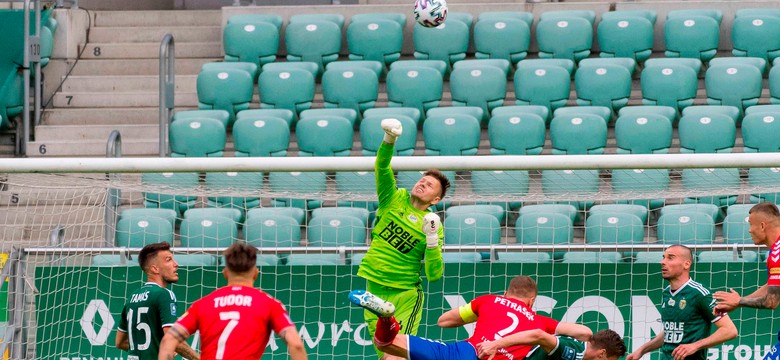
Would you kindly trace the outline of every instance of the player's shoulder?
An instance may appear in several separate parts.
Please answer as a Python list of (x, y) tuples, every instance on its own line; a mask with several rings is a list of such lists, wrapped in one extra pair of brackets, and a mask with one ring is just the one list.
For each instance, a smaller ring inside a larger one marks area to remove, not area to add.
[(688, 283), (687, 285), (691, 290), (691, 292), (693, 292), (699, 295), (704, 296), (708, 296), (712, 293), (711, 292), (707, 287), (702, 284), (691, 279)]

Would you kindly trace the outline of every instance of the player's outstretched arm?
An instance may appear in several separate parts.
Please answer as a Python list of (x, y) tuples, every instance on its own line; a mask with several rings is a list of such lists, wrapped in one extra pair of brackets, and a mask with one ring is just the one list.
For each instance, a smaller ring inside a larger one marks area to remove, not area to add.
[(289, 326), (281, 331), (279, 335), (282, 340), (284, 341), (288, 349), (288, 352), (292, 360), (307, 360), (307, 354), (303, 343), (297, 331), (294, 326)]
[[(443, 328), (452, 328), (462, 326), (468, 323), (476, 321), (476, 315), (473, 316), (473, 320), (468, 317), (465, 320), (462, 311), (470, 312), (473, 314), (469, 303), (458, 308), (452, 309), (446, 312), (440, 316), (437, 322), (437, 325)], [(467, 307), (469, 308), (467, 310), (463, 309)]]
[(396, 119), (385, 119), (380, 123), (385, 133), (384, 139), (377, 152), (375, 163), (375, 174), (378, 199), (380, 206), (387, 203), (392, 197), (396, 190), (396, 184), (394, 175), (390, 163), (394, 150), (394, 144), (397, 138), (402, 132), (402, 124)]
[(509, 336), (492, 341), (487, 341), (477, 344), (478, 355), (480, 359), (486, 356), (492, 357), (499, 349), (515, 345), (539, 345), (546, 353), (550, 353), (557, 345), (557, 338), (553, 335), (547, 333), (539, 328), (532, 330), (528, 330), (516, 333)]
[(644, 355), (649, 352), (659, 349), (663, 345), (664, 339), (664, 333), (662, 330), (657, 336), (650, 341), (642, 345), (641, 347), (630, 354), (627, 355), (625, 360), (638, 360)]
[(158, 360), (174, 360), (176, 350), (179, 344), (186, 340), (190, 335), (186, 329), (180, 325), (176, 324), (168, 328), (160, 344)]
[(116, 348), (120, 349), (121, 350), (128, 351), (129, 349), (129, 340), (128, 335), (125, 331), (118, 330), (116, 333)]
[(672, 355), (675, 360), (682, 360), (702, 349), (704, 349), (719, 345), (729, 340), (736, 338), (738, 334), (737, 329), (733, 322), (727, 314), (723, 314), (722, 317), (715, 322), (717, 327), (716, 331), (709, 336), (689, 344), (682, 344), (673, 350)]
[(556, 335), (563, 335), (571, 337), (581, 341), (588, 341), (593, 334), (592, 330), (588, 327), (580, 324), (563, 322), (558, 324), (555, 331)]

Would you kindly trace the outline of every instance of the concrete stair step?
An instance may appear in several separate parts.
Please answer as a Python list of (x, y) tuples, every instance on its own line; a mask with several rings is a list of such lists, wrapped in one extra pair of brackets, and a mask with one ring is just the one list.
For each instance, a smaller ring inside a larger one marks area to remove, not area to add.
[(159, 44), (165, 34), (169, 33), (173, 35), (176, 47), (191, 42), (221, 42), (222, 38), (222, 29), (220, 25), (214, 26), (159, 26), (137, 27), (95, 27), (90, 32), (89, 39), (90, 43), (117, 43), (154, 42)]
[[(93, 42), (88, 44), (81, 44), (78, 50), (85, 49), (82, 55), (82, 59), (159, 59), (160, 50), (160, 46), (158, 42), (141, 42), (135, 43), (131, 42), (121, 43), (97, 43)], [(195, 42), (177, 43), (175, 47), (175, 53), (177, 60), (185, 58), (206, 58), (219, 57), (223, 56), (221, 42)]]
[[(106, 139), (102, 140), (96, 140), (82, 141), (72, 140), (54, 141), (46, 142), (36, 141), (28, 143), (28, 157), (86, 156), (94, 156), (105, 157), (106, 153)], [(148, 139), (146, 140), (123, 140), (122, 145), (123, 155), (138, 156), (157, 156), (159, 153), (159, 143), (158, 139)], [(46, 152), (42, 154), (39, 150), (43, 146)]]
[[(55, 108), (47, 109), (43, 114), (43, 123), (47, 125), (111, 125), (134, 124), (159, 124), (159, 108), (155, 106), (153, 107), (120, 107), (108, 109), (98, 108)], [(195, 109), (198, 107), (182, 107), (175, 109), (178, 111)]]
[(94, 20), (95, 27), (143, 26), (151, 26), (155, 27), (164, 26), (221, 26), (222, 18), (222, 14), (221, 10), (185, 10), (181, 11), (169, 10), (165, 10), (157, 11), (152, 10), (148, 11), (99, 11), (95, 13)]
[[(159, 75), (159, 58), (152, 59), (84, 59), (80, 60), (72, 71), (71, 76), (78, 75)], [(209, 58), (175, 59), (175, 65), (176, 75), (189, 75), (198, 74), (202, 65), (206, 63), (213, 62), (222, 61), (222, 58), (214, 57)]]
[[(90, 108), (133, 107), (150, 107), (159, 106), (159, 95), (155, 92), (60, 92), (55, 95), (53, 103), (55, 107), (64, 108), (68, 107), (73, 108)], [(198, 103), (197, 94), (194, 92), (180, 92), (175, 94), (175, 106), (182, 106), (197, 107)]]
[(105, 142), (112, 131), (117, 130), (121, 132), (123, 143), (127, 141), (157, 139), (159, 136), (159, 126), (154, 124), (129, 124), (125, 125), (91, 125), (87, 126), (57, 125), (43, 125), (36, 127), (36, 141), (41, 142), (52, 141), (58, 141), (64, 139), (75, 141), (84, 140), (101, 140)]
[[(159, 75), (128, 75), (118, 76), (71, 76), (67, 78), (63, 84), (62, 91), (67, 92), (155, 92), (159, 90)], [(180, 75), (175, 77), (175, 90), (178, 92), (196, 92), (196, 85), (197, 75)]]

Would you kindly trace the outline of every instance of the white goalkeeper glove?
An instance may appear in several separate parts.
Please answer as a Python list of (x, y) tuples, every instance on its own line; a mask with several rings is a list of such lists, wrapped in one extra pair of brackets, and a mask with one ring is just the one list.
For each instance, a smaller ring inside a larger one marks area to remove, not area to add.
[(392, 118), (388, 118), (381, 121), (381, 126), (385, 133), (383, 141), (390, 144), (395, 144), (397, 138), (401, 135), (403, 130), (401, 122), (397, 119)]
[(439, 244), (439, 240), (438, 231), (441, 226), (441, 222), (440, 218), (437, 214), (433, 213), (429, 213), (423, 217), (423, 226), (422, 231), (425, 233), (427, 246), (429, 248), (436, 248)]

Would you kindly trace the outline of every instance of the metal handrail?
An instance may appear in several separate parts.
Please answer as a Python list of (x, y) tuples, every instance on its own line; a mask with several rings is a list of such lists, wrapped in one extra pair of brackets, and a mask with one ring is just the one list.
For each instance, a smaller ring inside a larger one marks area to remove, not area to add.
[(121, 135), (118, 130), (113, 130), (110, 134), (107, 141), (106, 152), (106, 157), (111, 158), (117, 158), (121, 157), (122, 153), (122, 144)]
[[(118, 218), (118, 211), (121, 200), (121, 189), (110, 187), (107, 190), (107, 196), (105, 204), (104, 219), (104, 240), (106, 246), (113, 246), (114, 242), (115, 234), (113, 230)], [(106, 146), (106, 158), (120, 158), (122, 155), (122, 146), (121, 133), (117, 130), (113, 130), (109, 135)], [(106, 175), (108, 180), (118, 180), (119, 177), (117, 173), (107, 173)]]
[(175, 90), (175, 42), (172, 34), (166, 33), (163, 37), (160, 45), (159, 64), (159, 131), (159, 156), (164, 157), (168, 155), (167, 136), (167, 131), (173, 114)]

